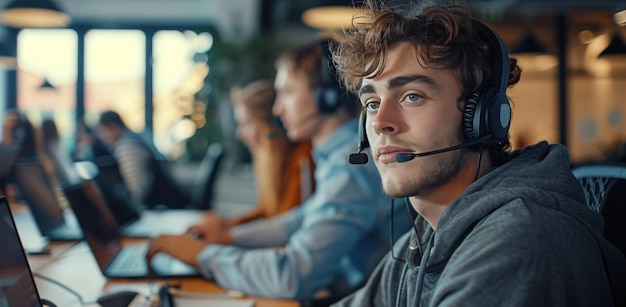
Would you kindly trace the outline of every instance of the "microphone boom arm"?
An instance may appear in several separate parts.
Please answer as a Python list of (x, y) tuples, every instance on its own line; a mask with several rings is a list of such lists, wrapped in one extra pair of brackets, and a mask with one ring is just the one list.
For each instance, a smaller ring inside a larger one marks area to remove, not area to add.
[(487, 135), (472, 141), (454, 146), (432, 151), (421, 153), (402, 153), (396, 155), (396, 162), (402, 163), (410, 161), (416, 157), (420, 157), (438, 154), (463, 148), (481, 144), (484, 144), (488, 139), (493, 138), (491, 135)]

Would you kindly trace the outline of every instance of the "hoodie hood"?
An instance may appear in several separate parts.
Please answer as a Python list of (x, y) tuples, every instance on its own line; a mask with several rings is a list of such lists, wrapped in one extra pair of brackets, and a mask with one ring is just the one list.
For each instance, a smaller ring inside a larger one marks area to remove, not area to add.
[(566, 148), (561, 145), (542, 142), (511, 153), (511, 161), (493, 169), (467, 188), (442, 214), (438, 220), (437, 235), (435, 239), (436, 252), (432, 254), (429, 262), (432, 266), (448, 259), (452, 253), (458, 241), (473, 224), (503, 205), (517, 198), (523, 198), (528, 202), (562, 211), (583, 223), (591, 230), (602, 236), (603, 220), (600, 215), (587, 208), (584, 193), (580, 184), (573, 175), (570, 168), (570, 159)]

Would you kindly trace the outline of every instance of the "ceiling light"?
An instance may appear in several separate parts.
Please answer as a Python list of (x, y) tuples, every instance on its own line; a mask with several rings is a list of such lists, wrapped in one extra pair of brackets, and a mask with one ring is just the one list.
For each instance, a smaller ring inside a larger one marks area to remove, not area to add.
[(49, 80), (46, 78), (45, 77), (43, 83), (39, 86), (39, 90), (49, 90), (56, 91), (56, 87), (51, 83), (50, 84)]
[(7, 25), (18, 28), (48, 28), (65, 27), (70, 23), (70, 18), (68, 14), (64, 12), (50, 0), (12, 0), (4, 9), (0, 15), (1, 22)]
[(584, 44), (588, 44), (595, 38), (595, 34), (590, 30), (586, 29), (581, 31), (580, 31), (578, 35), (579, 41)]
[(610, 43), (610, 44), (597, 56), (602, 58), (603, 57), (619, 55), (626, 55), (626, 44), (618, 33), (615, 33)]
[(626, 26), (626, 10), (622, 10), (620, 11), (615, 13), (614, 16), (614, 20), (617, 25), (622, 26)]
[(359, 15), (363, 15), (364, 10), (358, 8), (346, 6), (325, 6), (323, 7), (317, 7), (306, 10), (302, 15), (302, 19), (305, 24), (311, 27), (323, 30), (335, 30), (348, 29), (352, 24), (353, 18)]
[(604, 32), (604, 31), (599, 25), (591, 24), (587, 24), (589, 25), (584, 25), (579, 28), (578, 37), (579, 42), (585, 45), (589, 44), (597, 38), (600, 34)]

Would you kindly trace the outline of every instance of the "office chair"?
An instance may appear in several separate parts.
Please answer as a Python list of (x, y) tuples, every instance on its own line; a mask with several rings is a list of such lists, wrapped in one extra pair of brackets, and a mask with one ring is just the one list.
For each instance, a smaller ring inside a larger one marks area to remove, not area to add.
[(212, 202), (218, 171), (224, 156), (224, 147), (219, 143), (211, 143), (208, 147), (197, 172), (195, 183), (192, 190), (191, 197), (191, 205), (193, 209), (210, 209), (212, 206)]
[(626, 163), (599, 162), (597, 163), (588, 163), (575, 166), (572, 169), (574, 175), (582, 185), (586, 198), (588, 207), (603, 216), (605, 221), (604, 235), (607, 240), (615, 245), (626, 255), (626, 211)]

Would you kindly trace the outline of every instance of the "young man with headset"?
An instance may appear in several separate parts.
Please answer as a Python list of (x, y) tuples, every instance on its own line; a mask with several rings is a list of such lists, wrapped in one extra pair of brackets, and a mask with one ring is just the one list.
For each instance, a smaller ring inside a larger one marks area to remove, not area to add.
[[(367, 15), (354, 21), (354, 27), (333, 52), (333, 57), (348, 89), (358, 94), (366, 115), (360, 148), (369, 145), (382, 180), (385, 193), (392, 197), (405, 197), (417, 213), (413, 229), (403, 236), (379, 265), (364, 287), (337, 304), (341, 306), (610, 306), (624, 304), (624, 257), (602, 237), (602, 218), (586, 207), (584, 194), (571, 172), (568, 152), (563, 146), (544, 142), (509, 153), (508, 129), (510, 125), (511, 109), (505, 90), (519, 81), (521, 71), (516, 60), (511, 58), (498, 35), (483, 24), (472, 19), (466, 8), (455, 3), (422, 5), (404, 13), (376, 6), (373, 1), (366, 1)], [(364, 153), (356, 153), (351, 160), (365, 161)]]
[[(282, 122), (291, 141), (311, 140), (313, 147), (315, 190), (300, 206), (276, 217), (225, 228), (215, 221), (203, 223), (189, 229), (197, 238), (187, 235), (158, 237), (152, 243), (149, 257), (158, 252), (165, 252), (199, 268), (203, 275), (216, 281), (221, 287), (263, 297), (294, 299), (308, 302), (324, 289), (330, 292), (330, 300), (343, 297), (365, 283), (366, 279), (391, 245), (390, 225), (396, 230), (395, 234), (403, 233), (412, 226), (408, 218), (397, 217), (391, 225), (389, 199), (382, 193), (380, 178), (373, 163), (362, 166), (349, 164), (347, 158), (353, 149), (353, 140), (358, 137), (358, 114), (360, 107), (357, 98), (340, 87), (329, 57), (328, 40), (322, 39), (296, 48), (284, 54), (278, 59), (275, 83), (277, 94), (273, 112)], [(406, 209), (398, 205), (397, 211)]]

